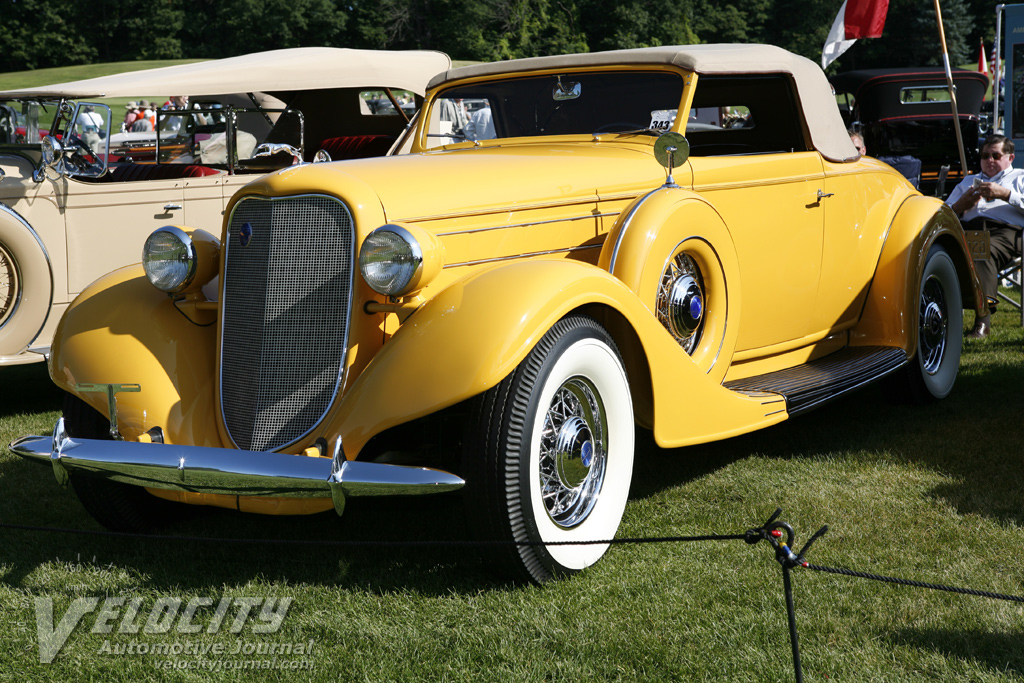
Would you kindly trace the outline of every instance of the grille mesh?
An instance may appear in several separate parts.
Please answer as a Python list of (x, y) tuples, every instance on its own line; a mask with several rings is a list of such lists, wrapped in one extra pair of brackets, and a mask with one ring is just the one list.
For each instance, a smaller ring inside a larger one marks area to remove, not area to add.
[[(247, 198), (237, 204), (231, 218), (226, 246), (225, 282), (223, 286), (221, 350), (221, 403), (226, 426), (235, 445), (244, 450), (267, 451), (287, 445), (307, 434), (324, 415), (335, 395), (344, 368), (352, 282), (354, 231), (351, 215), (343, 203), (325, 196), (303, 196), (271, 200)], [(252, 230), (248, 246), (242, 247), (240, 234), (247, 223)]]

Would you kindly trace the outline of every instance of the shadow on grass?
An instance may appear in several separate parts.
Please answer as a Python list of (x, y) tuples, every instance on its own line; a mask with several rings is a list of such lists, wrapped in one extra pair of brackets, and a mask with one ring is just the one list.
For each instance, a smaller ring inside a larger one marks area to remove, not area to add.
[(61, 410), (64, 393), (50, 380), (45, 363), (40, 362), (31, 364), (6, 367), (0, 367), (0, 417), (24, 413), (32, 413)]
[(999, 339), (983, 341), (981, 346), (965, 345), (963, 369), (949, 397), (926, 405), (902, 405), (893, 402), (884, 384), (872, 385), (827, 404), (814, 411), (760, 431), (719, 442), (675, 449), (660, 450), (646, 431), (639, 434), (636, 471), (631, 497), (642, 498), (706, 475), (732, 463), (754, 455), (780, 459), (835, 457), (896, 460), (939, 471), (949, 482), (932, 489), (931, 495), (948, 503), (962, 515), (977, 514), (1005, 523), (1024, 524), (1024, 461), (1021, 457), (1020, 415), (1024, 412), (1024, 363), (1020, 361), (1024, 332), (1016, 329), (1008, 343), (1016, 360), (1000, 363)]
[(895, 646), (909, 646), (922, 650), (931, 650), (948, 658), (970, 660), (981, 666), (989, 668), (993, 674), (1009, 675), (1014, 674), (1024, 674), (1024, 650), (1020, 646), (1023, 634), (1019, 631), (1015, 633), (971, 630), (921, 629), (909, 628), (887, 633), (883, 636)]

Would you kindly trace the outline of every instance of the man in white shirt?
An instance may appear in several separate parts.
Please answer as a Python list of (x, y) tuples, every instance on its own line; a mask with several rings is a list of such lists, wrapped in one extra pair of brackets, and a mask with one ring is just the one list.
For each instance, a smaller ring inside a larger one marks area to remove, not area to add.
[(965, 227), (971, 228), (982, 223), (988, 228), (990, 236), (990, 258), (974, 262), (989, 306), (989, 313), (976, 318), (975, 325), (967, 337), (980, 338), (987, 337), (991, 330), (990, 315), (996, 308), (998, 282), (996, 273), (1021, 253), (1021, 229), (1024, 224), (1024, 170), (1012, 168), (1015, 147), (1013, 141), (1001, 135), (991, 135), (986, 140), (981, 151), (981, 174), (966, 177), (953, 190), (946, 201), (960, 218)]
[(496, 138), (496, 134), (492, 118), (492, 114), (489, 102), (476, 111), (464, 127), (463, 132), (466, 139), (472, 141)]

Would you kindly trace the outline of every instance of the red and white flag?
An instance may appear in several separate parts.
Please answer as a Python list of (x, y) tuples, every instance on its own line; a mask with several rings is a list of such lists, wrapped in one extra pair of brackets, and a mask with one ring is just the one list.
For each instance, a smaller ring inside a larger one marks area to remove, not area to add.
[(858, 38), (875, 38), (881, 36), (885, 22), (889, 0), (844, 0), (827, 38), (822, 53), (822, 68), (825, 68), (847, 50)]
[(984, 43), (982, 39), (980, 49), (978, 65), (978, 71), (987, 75), (989, 74), (989, 69), (988, 62), (986, 58)]

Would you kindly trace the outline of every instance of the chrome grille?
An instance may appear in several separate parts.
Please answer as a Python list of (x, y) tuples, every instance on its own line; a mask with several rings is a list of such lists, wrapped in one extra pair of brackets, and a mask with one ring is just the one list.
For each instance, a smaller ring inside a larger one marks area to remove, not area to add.
[[(333, 198), (321, 196), (301, 196), (273, 199), (250, 197), (239, 202), (232, 213), (225, 249), (225, 276), (222, 284), (220, 370), (221, 407), (228, 432), (237, 448), (259, 451), (275, 450), (294, 442), (309, 432), (325, 414), (339, 388), (344, 369), (354, 264), (354, 223), (346, 205)], [(241, 246), (243, 233), (250, 233), (247, 246)]]

